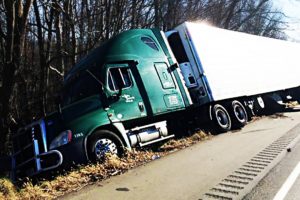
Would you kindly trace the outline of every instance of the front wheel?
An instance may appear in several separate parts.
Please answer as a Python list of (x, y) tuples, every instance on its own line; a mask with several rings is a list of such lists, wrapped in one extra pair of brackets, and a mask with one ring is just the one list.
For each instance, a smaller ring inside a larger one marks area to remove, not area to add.
[(215, 105), (214, 105), (211, 111), (213, 125), (217, 133), (223, 133), (228, 131), (231, 130), (231, 120), (230, 116), (227, 111), (222, 105), (218, 104), (217, 104)]
[(88, 139), (87, 148), (89, 159), (90, 161), (95, 162), (100, 162), (104, 161), (107, 154), (117, 155), (118, 156), (122, 156), (124, 153), (124, 145), (122, 141), (119, 137), (119, 136), (112, 132), (107, 130), (99, 130), (101, 131), (97, 131), (91, 135)]

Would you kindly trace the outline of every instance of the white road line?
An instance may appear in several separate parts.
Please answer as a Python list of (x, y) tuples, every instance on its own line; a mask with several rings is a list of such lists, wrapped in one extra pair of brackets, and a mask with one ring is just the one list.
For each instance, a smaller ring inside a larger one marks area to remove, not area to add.
[(297, 179), (300, 173), (300, 162), (299, 162), (287, 179), (280, 189), (277, 193), (273, 200), (283, 200), (287, 194), (290, 189), (293, 185)]

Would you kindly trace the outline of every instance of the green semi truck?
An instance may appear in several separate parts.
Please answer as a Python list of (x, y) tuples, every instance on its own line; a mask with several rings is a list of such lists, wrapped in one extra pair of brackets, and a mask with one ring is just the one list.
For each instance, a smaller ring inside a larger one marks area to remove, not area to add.
[[(217, 132), (224, 132), (245, 126), (249, 117), (259, 110), (288, 100), (299, 99), (300, 81), (298, 77), (300, 65), (295, 52), (300, 52), (300, 46), (297, 44), (219, 29), (205, 25), (186, 22), (166, 34), (156, 29), (139, 29), (126, 31), (114, 37), (95, 49), (72, 68), (65, 77), (63, 89), (57, 111), (48, 115), (44, 118), (20, 129), (13, 137), (12, 169), (14, 176), (30, 176), (72, 163), (84, 163), (90, 161), (102, 161), (108, 152), (119, 155), (123, 154), (125, 148), (140, 147), (164, 141), (173, 137), (175, 132), (191, 120), (209, 121)], [(277, 48), (277, 52), (267, 52), (271, 49)], [(295, 73), (286, 72), (288, 68)]]

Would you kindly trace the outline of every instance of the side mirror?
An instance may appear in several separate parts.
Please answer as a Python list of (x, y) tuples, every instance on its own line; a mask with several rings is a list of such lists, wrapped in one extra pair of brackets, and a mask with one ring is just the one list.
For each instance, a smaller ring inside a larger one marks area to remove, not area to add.
[(118, 83), (118, 92), (110, 95), (109, 94), (108, 99), (115, 101), (119, 100), (122, 94), (122, 91), (124, 87), (124, 84), (122, 84)]

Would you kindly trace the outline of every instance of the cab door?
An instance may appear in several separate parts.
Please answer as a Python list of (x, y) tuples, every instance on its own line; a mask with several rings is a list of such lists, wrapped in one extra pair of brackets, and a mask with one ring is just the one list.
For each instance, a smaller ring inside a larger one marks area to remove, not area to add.
[(137, 82), (134, 77), (132, 71), (132, 64), (110, 64), (106, 65), (106, 87), (108, 91), (109, 95), (109, 103), (108, 114), (112, 121), (125, 121), (132, 120), (138, 118), (142, 118), (147, 116), (147, 112), (142, 98), (138, 87), (137, 86)]

